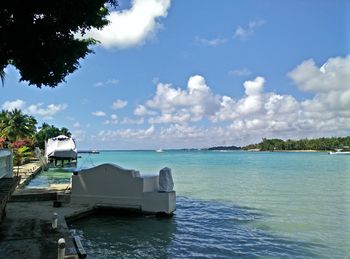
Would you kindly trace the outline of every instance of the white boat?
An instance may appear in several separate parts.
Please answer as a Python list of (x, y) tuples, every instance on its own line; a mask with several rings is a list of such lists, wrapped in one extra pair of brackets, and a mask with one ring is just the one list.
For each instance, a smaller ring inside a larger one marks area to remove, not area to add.
[(48, 139), (45, 143), (45, 156), (47, 160), (47, 161), (58, 160), (76, 160), (77, 158), (77, 149), (76, 144), (73, 138), (68, 137), (64, 135), (59, 135), (59, 136), (52, 138)]
[(336, 150), (338, 151), (332, 152), (332, 151), (328, 153), (331, 155), (350, 155), (350, 151), (344, 151), (338, 150), (340, 151)]
[(161, 149), (158, 149), (155, 151), (159, 153), (162, 152), (164, 151)]
[(13, 167), (12, 152), (8, 149), (0, 149), (0, 179), (3, 178), (12, 178), (13, 176)]
[(171, 215), (175, 211), (176, 205), (176, 194), (173, 188), (174, 185), (171, 173), (171, 169), (167, 168), (160, 170), (159, 175), (149, 176), (141, 176), (139, 172), (131, 169), (125, 169), (113, 164), (102, 164), (92, 168), (74, 172), (72, 176), (72, 182), (70, 198), (71, 204), (75, 204), (86, 205), (92, 207), (104, 207), (135, 210), (144, 213), (158, 214), (158, 213)]

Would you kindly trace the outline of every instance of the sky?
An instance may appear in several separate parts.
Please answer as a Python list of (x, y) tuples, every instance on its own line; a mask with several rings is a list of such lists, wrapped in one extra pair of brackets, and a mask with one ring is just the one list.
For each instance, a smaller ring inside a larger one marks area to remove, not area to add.
[(5, 85), (0, 88), (0, 107), (6, 110), (17, 108), (35, 117), (40, 124), (44, 122), (60, 127), (67, 127), (73, 134), (79, 149), (146, 149), (199, 148), (222, 145), (234, 145), (239, 146), (260, 142), (262, 138), (273, 138), (292, 139), (350, 135), (350, 1), (334, 0), (234, 0), (211, 1), (207, 0), (119, 0), (119, 6), (109, 15), (110, 24), (101, 31), (91, 30), (87, 36), (97, 38), (101, 43), (93, 47), (95, 53), (80, 61), (81, 68), (66, 78), (66, 82), (53, 89), (48, 87), (38, 88), (19, 81), (19, 72), (13, 67), (7, 66)]

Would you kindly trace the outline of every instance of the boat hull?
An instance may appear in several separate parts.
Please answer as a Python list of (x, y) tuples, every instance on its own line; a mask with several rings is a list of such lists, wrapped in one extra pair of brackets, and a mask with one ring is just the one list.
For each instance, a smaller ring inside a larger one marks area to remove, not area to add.
[(48, 158), (52, 158), (69, 159), (77, 159), (77, 152), (73, 150), (56, 150), (49, 154), (48, 153)]
[(350, 155), (350, 150), (349, 152), (347, 151), (343, 152), (329, 152), (330, 155)]

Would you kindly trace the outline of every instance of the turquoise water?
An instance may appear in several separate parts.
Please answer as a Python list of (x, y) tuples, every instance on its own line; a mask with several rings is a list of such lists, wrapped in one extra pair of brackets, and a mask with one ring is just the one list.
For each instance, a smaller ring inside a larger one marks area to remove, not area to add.
[[(274, 257), (307, 258), (309, 257), (342, 258), (350, 257), (350, 156), (331, 156), (325, 153), (231, 152), (191, 151), (166, 151), (162, 153), (151, 151), (112, 151), (94, 155), (84, 154), (79, 161), (78, 167), (88, 167), (107, 162), (113, 162), (127, 168), (134, 168), (145, 174), (156, 173), (164, 166), (171, 167), (178, 197), (177, 202), (177, 210), (173, 218), (163, 219), (152, 217), (127, 217), (120, 215), (99, 215), (76, 222), (71, 226), (82, 239), (86, 249), (92, 258), (191, 258)], [(43, 186), (55, 182), (69, 182), (70, 172), (50, 171), (41, 175), (32, 181), (29, 187)]]

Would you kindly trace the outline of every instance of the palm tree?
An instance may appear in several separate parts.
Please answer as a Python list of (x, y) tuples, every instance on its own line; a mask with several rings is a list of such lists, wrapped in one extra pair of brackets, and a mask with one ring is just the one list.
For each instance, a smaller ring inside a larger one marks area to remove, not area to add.
[(39, 148), (44, 149), (45, 147), (45, 142), (47, 139), (55, 137), (59, 135), (64, 135), (69, 137), (72, 135), (71, 134), (67, 128), (63, 127), (60, 129), (54, 126), (55, 125), (50, 125), (46, 123), (44, 123), (39, 127), (39, 131), (37, 132), (35, 137), (36, 137), (37, 144)]
[(71, 134), (67, 128), (63, 127), (60, 129), (60, 134), (63, 135), (70, 137), (71, 137)]
[(20, 139), (33, 137), (36, 131), (36, 124), (37, 122), (34, 117), (22, 113), (21, 110), (15, 109), (11, 111), (2, 111), (0, 114), (0, 136), (6, 138), (12, 142)]
[(5, 78), (6, 78), (6, 74), (4, 70), (0, 70), (0, 79), (2, 83), (2, 86), (4, 86)]
[(4, 131), (5, 128), (8, 124), (9, 119), (8, 115), (8, 111), (2, 110), (0, 114), (0, 137), (5, 138), (6, 138), (6, 135)]

